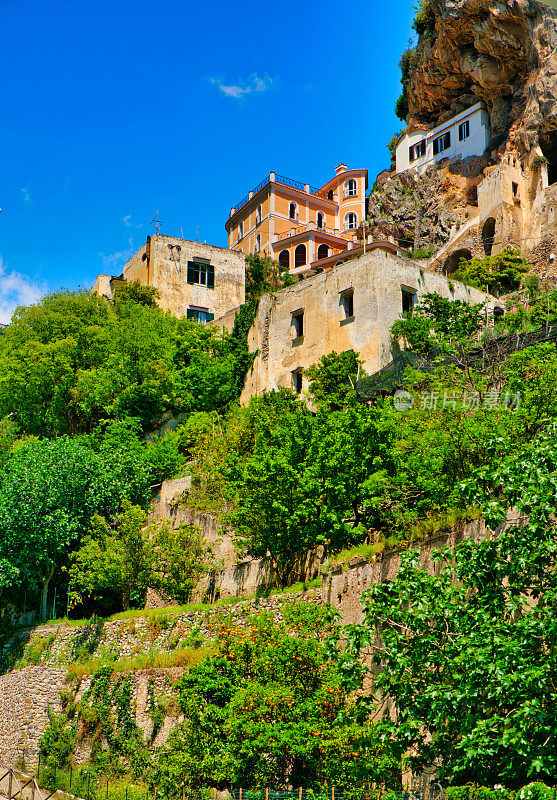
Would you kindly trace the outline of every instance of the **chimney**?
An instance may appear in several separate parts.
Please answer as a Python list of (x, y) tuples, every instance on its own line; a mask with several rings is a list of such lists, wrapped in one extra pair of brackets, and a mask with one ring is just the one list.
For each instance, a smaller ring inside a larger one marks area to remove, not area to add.
[(347, 171), (347, 165), (343, 164), (339, 164), (335, 169), (336, 175), (338, 175), (342, 173)]

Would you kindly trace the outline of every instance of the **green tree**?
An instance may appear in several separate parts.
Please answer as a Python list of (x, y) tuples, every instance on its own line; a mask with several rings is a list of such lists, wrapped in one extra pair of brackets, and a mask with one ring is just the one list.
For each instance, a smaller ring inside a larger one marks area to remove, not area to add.
[(467, 261), (462, 260), (458, 269), (454, 274), (453, 278), (469, 285), (496, 295), (507, 293), (515, 290), (519, 287), (524, 274), (528, 272), (529, 266), (519, 251), (511, 248), (505, 248), (500, 253), (482, 258), (473, 258)]
[(246, 300), (249, 301), (259, 298), (263, 293), (271, 292), (290, 285), (296, 281), (294, 277), (290, 275), (287, 268), (283, 268), (279, 263), (268, 256), (257, 253), (246, 256)]
[(331, 411), (338, 410), (355, 401), (357, 397), (355, 387), (357, 380), (366, 373), (360, 373), (361, 363), (356, 352), (351, 349), (338, 354), (334, 351), (321, 357), (317, 363), (308, 367), (304, 372), (310, 381), (309, 392), (316, 404)]
[[(286, 788), (291, 785), (319, 788), (326, 782), (341, 789), (355, 788), (370, 780), (383, 781), (391, 775), (394, 764), (387, 745), (381, 744), (377, 729), (361, 712), (358, 699), (340, 687), (342, 661), (337, 644), (337, 633), (330, 623), (328, 610), (314, 605), (285, 608), (283, 623), (268, 614), (256, 614), (249, 619), (247, 627), (223, 626), (217, 653), (189, 671), (180, 681), (180, 706), (186, 719), (171, 735), (167, 746), (160, 752), (154, 780), (163, 791), (183, 782), (197, 790), (209, 786), (234, 789), (240, 786)], [(356, 675), (351, 688), (360, 686)]]
[[(520, 451), (502, 459), (493, 458), (461, 486), (464, 501), (481, 506), (490, 530), (498, 530), (512, 508), (519, 514), (520, 524), (509, 524), (501, 534), (478, 542), (467, 540), (452, 553), (446, 550), (437, 554), (438, 567), (430, 571), (420, 564), (416, 553), (406, 553), (395, 581), (374, 587), (365, 593), (365, 623), (351, 629), (349, 653), (353, 658), (365, 644), (376, 645), (375, 635), (380, 635), (381, 644), (375, 647), (376, 662), (382, 666), (375, 683), (383, 696), (393, 699), (397, 721), (390, 723), (391, 734), (400, 751), (411, 751), (410, 761), (416, 769), (436, 762), (441, 778), (455, 783), (473, 780), (488, 785), (500, 782), (514, 789), (531, 779), (549, 780), (557, 766), (557, 742), (554, 721), (557, 710), (557, 585), (554, 504), (557, 464), (554, 426)], [(486, 442), (488, 453), (497, 448), (496, 443)]]
[(152, 569), (149, 581), (150, 585), (161, 591), (163, 595), (183, 604), (190, 600), (192, 589), (205, 573), (218, 566), (213, 554), (213, 549), (205, 540), (200, 530), (195, 526), (181, 523), (177, 529), (172, 529), (168, 524), (164, 524), (156, 531), (150, 533), (150, 548), (152, 555)]

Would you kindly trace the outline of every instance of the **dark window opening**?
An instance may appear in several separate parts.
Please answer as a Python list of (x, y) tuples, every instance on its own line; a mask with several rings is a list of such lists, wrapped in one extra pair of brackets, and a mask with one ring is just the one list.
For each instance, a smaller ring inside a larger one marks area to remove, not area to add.
[(403, 314), (411, 315), (415, 300), (416, 295), (413, 291), (402, 289), (402, 310)]
[(295, 333), (295, 338), (303, 337), (304, 333), (304, 315), (303, 311), (299, 311), (294, 313), (292, 319), (292, 323), (294, 327)]
[(187, 309), (186, 316), (187, 320), (192, 320), (196, 322), (203, 323), (211, 322), (214, 318), (214, 314), (210, 312), (205, 309), (200, 309), (191, 307)]
[(214, 265), (197, 260), (199, 261), (188, 261), (187, 274), (187, 280), (188, 284), (195, 284), (203, 286), (213, 289), (215, 285), (215, 274)]
[(450, 132), (448, 132), (443, 135), (433, 140), (433, 154), (436, 155), (442, 152), (450, 147), (451, 141), (450, 136)]
[(329, 255), (329, 249), (328, 245), (324, 244), (322, 244), (318, 246), (317, 255), (317, 260), (320, 260), (328, 257)]
[(324, 216), (322, 213), (318, 213), (317, 216), (317, 227), (319, 228), (323, 228), (324, 226)]
[(557, 183), (557, 131), (548, 131), (548, 132), (540, 135), (540, 147), (547, 163), (548, 186)]
[(409, 158), (410, 162), (424, 156), (426, 152), (426, 140), (422, 140), (414, 145), (410, 146), (409, 151)]
[(301, 267), (306, 265), (307, 261), (306, 250), (306, 245), (301, 244), (296, 247), (295, 252), (295, 268)]
[(519, 189), (518, 183), (517, 183), (513, 181), (512, 184), (512, 190), (513, 198), (518, 198), (519, 194), (518, 195)]
[(301, 394), (302, 390), (302, 371), (303, 370), (299, 369), (292, 372), (292, 385), (293, 389), (296, 394)]
[(463, 141), (469, 137), (470, 132), (469, 125), (469, 121), (467, 120), (459, 125), (459, 141)]
[(341, 299), (344, 311), (345, 319), (353, 318), (354, 314), (354, 290), (348, 290), (341, 295)]
[(504, 316), (504, 309), (498, 306), (495, 306), (493, 310), (494, 321), (497, 322), (500, 318)]
[(290, 270), (290, 251), (286, 250), (281, 251), (279, 255), (279, 263), (283, 270)]
[(332, 189), (331, 188), (328, 192), (327, 196), (328, 200), (333, 201), (334, 199), (334, 194)]
[(494, 218), (488, 218), (483, 226), (481, 237), (485, 255), (489, 256), (491, 255), (495, 237), (495, 232), (496, 222)]
[(289, 218), (293, 220), (297, 220), (297, 207), (295, 203), (290, 203), (289, 210)]

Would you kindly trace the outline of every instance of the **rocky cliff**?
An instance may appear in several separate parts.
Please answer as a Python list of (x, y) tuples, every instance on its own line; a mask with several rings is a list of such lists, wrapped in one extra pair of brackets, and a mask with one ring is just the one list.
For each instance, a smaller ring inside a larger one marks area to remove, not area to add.
[(504, 148), (509, 141), (521, 157), (538, 145), (550, 161), (557, 152), (557, 11), (533, 0), (510, 0), (506, 2), (493, 2), (489, 0), (424, 0), (435, 15), (434, 30), (423, 32), (412, 56), (411, 76), (407, 86), (409, 120), (433, 125), (442, 122), (481, 99), (485, 102), (490, 115), (492, 132), (492, 149)]

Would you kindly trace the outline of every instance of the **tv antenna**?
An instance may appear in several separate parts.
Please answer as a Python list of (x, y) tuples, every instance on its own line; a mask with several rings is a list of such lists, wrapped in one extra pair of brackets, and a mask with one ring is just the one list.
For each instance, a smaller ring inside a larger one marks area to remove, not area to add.
[(151, 221), (152, 226), (154, 223), (155, 227), (155, 233), (159, 232), (160, 225), (162, 224), (159, 218), (159, 213), (157, 208), (156, 215)]

